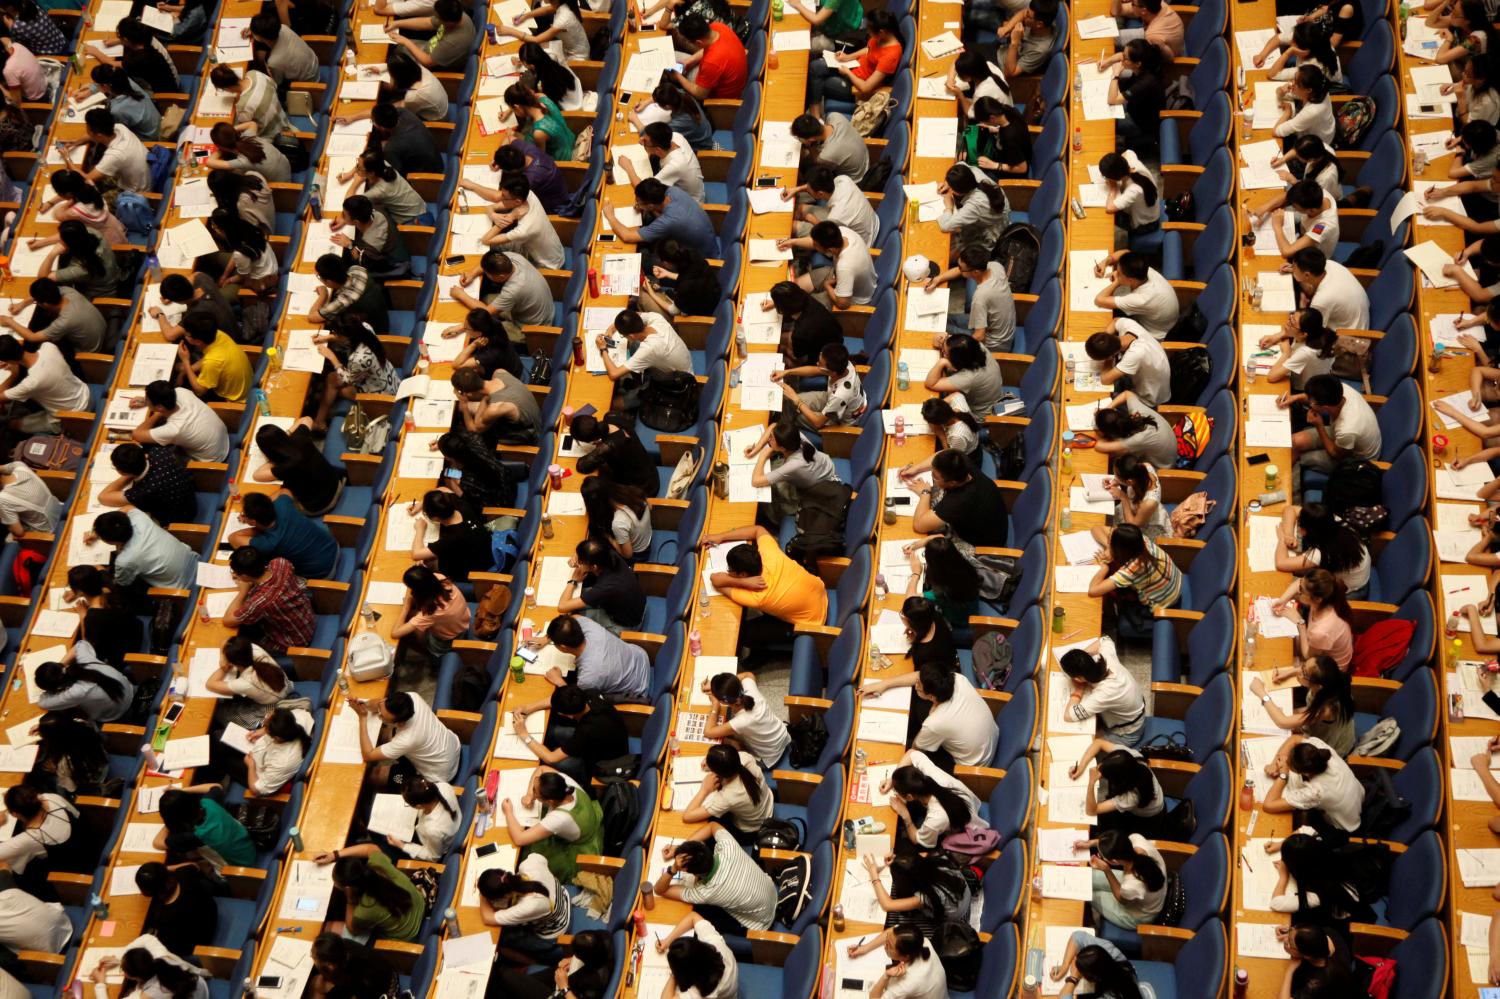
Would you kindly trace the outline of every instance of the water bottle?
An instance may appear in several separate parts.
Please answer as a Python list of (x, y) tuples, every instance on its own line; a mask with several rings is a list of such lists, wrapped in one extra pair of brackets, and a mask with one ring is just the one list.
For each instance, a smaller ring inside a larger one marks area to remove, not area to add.
[(895, 418), (894, 429), (895, 444), (899, 447), (904, 445), (906, 441), (906, 432), (904, 415), (898, 413)]
[(1071, 509), (1065, 505), (1060, 511), (1059, 522), (1060, 529), (1065, 531), (1072, 529), (1072, 524)]
[(241, 994), (242, 997), (253, 997), (255, 992), (254, 978), (247, 977), (242, 981)]
[(1075, 153), (1081, 153), (1084, 148), (1083, 130), (1081, 126), (1075, 128), (1073, 139), (1073, 149)]
[(747, 334), (742, 320), (735, 326), (735, 344), (737, 352), (742, 358), (748, 354), (748, 345)]
[(729, 384), (732, 389), (740, 386), (741, 382), (741, 371), (742, 363), (734, 365), (731, 369), (730, 374)]
[(883, 573), (877, 573), (874, 586), (877, 600), (882, 600), (889, 594), (888, 585)]
[(162, 269), (160, 264), (158, 255), (154, 252), (148, 252), (145, 257), (144, 265), (146, 274), (146, 284), (159, 283), (162, 273)]
[(283, 369), (284, 359), (280, 350), (275, 346), (271, 346), (266, 349), (266, 354), (270, 368), (273, 373), (280, 373)]
[(372, 630), (375, 626), (375, 611), (372, 604), (368, 601), (362, 604), (360, 611), (360, 615), (364, 630)]
[(784, 16), (784, 0), (772, 0), (771, 8), (773, 21), (780, 22)]
[(514, 655), (511, 659), (509, 665), (511, 681), (516, 684), (524, 684), (525, 680), (525, 661), (518, 655)]
[(343, 56), (343, 65), (345, 74), (349, 76), (354, 76), (356, 72), (357, 58), (354, 45), (352, 42), (346, 46)]
[(1075, 196), (1070, 199), (1070, 208), (1076, 218), (1080, 220), (1086, 218), (1086, 213), (1078, 198)]
[(701, 633), (696, 629), (689, 633), (689, 641), (690, 653), (695, 656), (701, 655), (702, 649)]
[(455, 909), (451, 907), (446, 908), (443, 915), (444, 921), (449, 933), (456, 936), (460, 933), (459, 923)]
[(867, 769), (867, 755), (864, 749), (856, 748), (854, 755), (854, 773), (865, 773)]
[(544, 512), (541, 517), (540, 526), (542, 536), (547, 539), (552, 539), (554, 536), (554, 530), (551, 515)]
[(337, 687), (347, 700), (350, 690), (350, 682), (347, 674), (344, 670), (340, 670), (337, 679)]
[(90, 900), (92, 912), (97, 919), (107, 919), (109, 914), (109, 906), (107, 901), (98, 893), (93, 893)]
[(832, 911), (832, 929), (836, 932), (843, 932), (846, 927), (845, 913), (842, 904), (835, 904)]
[(909, 368), (907, 362), (903, 361), (899, 361), (897, 367), (897, 390), (904, 391), (910, 388)]
[(295, 851), (299, 852), (305, 849), (304, 843), (302, 837), (300, 827), (294, 826), (288, 830), (288, 834)]
[(255, 404), (262, 416), (267, 417), (271, 416), (271, 409), (267, 395), (263, 389), (257, 388), (253, 392), (255, 400)]

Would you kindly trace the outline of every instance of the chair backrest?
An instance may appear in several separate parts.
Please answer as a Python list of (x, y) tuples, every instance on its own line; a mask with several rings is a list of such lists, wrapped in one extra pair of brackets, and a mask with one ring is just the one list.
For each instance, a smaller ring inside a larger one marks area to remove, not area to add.
[(822, 941), (821, 930), (817, 925), (811, 925), (804, 931), (787, 957), (782, 969), (781, 995), (789, 999), (812, 999), (819, 978)]
[[(1059, 357), (1053, 338), (1047, 338), (1039, 344), (1031, 344), (1034, 360), (1029, 364), (1018, 385), (1018, 393), (1025, 405), (1025, 412), (1031, 412), (1053, 399), (1058, 388)], [(1052, 281), (1046, 286), (1033, 307), (1031, 318), (1037, 318), (1037, 309), (1042, 306), (1044, 300), (1060, 299), (1060, 282)]]
[(658, 794), (661, 771), (654, 768), (645, 770), (640, 776), (637, 789), (638, 813), (637, 821), (627, 835), (625, 842), (626, 853), (642, 845), (651, 822)]
[(1381, 330), (1388, 329), (1399, 315), (1409, 311), (1412, 305), (1415, 285), (1415, 267), (1404, 254), (1394, 254), (1380, 270), (1378, 278), (1373, 286), (1380, 288), (1381, 294), (1371, 299), (1370, 318), (1371, 328)]
[(1435, 827), (1444, 804), (1443, 788), (1445, 783), (1437, 753), (1431, 745), (1418, 751), (1392, 779), (1392, 784), (1396, 792), (1409, 800), (1413, 808), (1410, 818), (1396, 827), (1385, 838), (1394, 842), (1411, 843), (1420, 832)]
[(1057, 162), (1049, 166), (1043, 175), (1041, 183), (1033, 195), (1027, 211), (1028, 218), (1032, 225), (1040, 229), (1059, 219), (1067, 193), (1066, 172), (1061, 162)]
[(1227, 742), (1234, 714), (1234, 699), (1233, 686), (1228, 675), (1221, 673), (1210, 682), (1188, 708), (1184, 717), (1185, 737), (1196, 758), (1205, 758), (1212, 753), (1223, 749)]
[(1236, 615), (1227, 596), (1220, 596), (1210, 604), (1202, 619), (1194, 624), (1188, 635), (1186, 647), (1188, 661), (1187, 678), (1189, 684), (1202, 687), (1223, 671), (1227, 663), (1231, 661), (1236, 630)]
[(1415, 627), (1409, 647), (1405, 656), (1386, 676), (1404, 683), (1413, 671), (1430, 663), (1436, 651), (1436, 616), (1431, 596), (1423, 590), (1417, 590), (1408, 595), (1391, 617), (1395, 619), (1412, 621)]
[(875, 527), (880, 511), (880, 499), (878, 487), (867, 478), (861, 484), (861, 488), (852, 501), (847, 514), (844, 538), (847, 549), (852, 550), (873, 540)]
[(1357, 94), (1368, 93), (1379, 76), (1390, 73), (1394, 65), (1394, 40), (1388, 21), (1382, 16), (1377, 16), (1362, 39), (1361, 44), (1345, 67), (1345, 77), (1351, 92)]
[(1052, 474), (1037, 475), (1028, 483), (1013, 506), (1010, 519), (1011, 535), (1016, 543), (1014, 547), (1024, 547), (1031, 538), (1043, 530), (1052, 505)]
[(1047, 68), (1043, 73), (1040, 90), (1044, 105), (1050, 111), (1056, 108), (1067, 95), (1068, 68), (1065, 60), (1049, 60)]
[(879, 412), (885, 405), (891, 386), (892, 359), (891, 350), (882, 350), (870, 359), (868, 370), (863, 377), (862, 388), (866, 395), (867, 415), (864, 425), (868, 427), (877, 427), (879, 433), (884, 434), (882, 419)]
[(809, 898), (800, 915), (791, 925), (790, 930), (794, 935), (800, 935), (815, 926), (827, 902), (831, 889), (834, 867), (832, 842), (825, 840), (812, 849), (810, 873), (808, 883)]
[(1232, 127), (1230, 106), (1227, 94), (1221, 90), (1212, 92), (1207, 98), (1200, 118), (1189, 131), (1188, 148), (1191, 163), (1206, 163), (1215, 149), (1223, 148)]
[(1008, 616), (1014, 616), (1039, 603), (1044, 589), (1052, 577), (1049, 548), (1045, 533), (1038, 533), (1027, 542), (1020, 561), (1020, 579), (1004, 610)]
[(1203, 110), (1214, 93), (1221, 92), (1225, 89), (1229, 78), (1229, 54), (1227, 43), (1221, 38), (1212, 39), (1205, 51), (1199, 57), (1199, 64), (1190, 72), (1189, 81), (1194, 97), (1194, 102), (1198, 110)]
[(845, 619), (838, 635), (830, 645), (826, 661), (827, 672), (826, 693), (830, 695), (837, 692), (852, 681), (855, 670), (860, 662), (866, 635), (863, 616), (857, 613)]
[(1227, 389), (1215, 395), (1204, 409), (1213, 426), (1209, 443), (1202, 454), (1192, 463), (1195, 470), (1211, 467), (1233, 447), (1237, 432), (1236, 414), (1237, 408), (1234, 397)]
[(1185, 609), (1204, 612), (1211, 603), (1233, 589), (1237, 568), (1236, 541), (1234, 532), (1226, 527), (1215, 532), (1205, 540), (1205, 545), (1198, 552), (1187, 574), (1191, 584), (1193, 606), (1186, 606)]
[(862, 431), (851, 449), (850, 456), (851, 478), (850, 485), (858, 489), (868, 477), (876, 471), (886, 442), (886, 435), (882, 433), (867, 433)]
[(840, 760), (848, 748), (853, 730), (854, 708), (854, 696), (852, 687), (848, 686), (834, 696), (832, 706), (824, 713), (824, 721), (829, 737), (824, 749), (813, 767), (806, 768), (814, 772), (826, 772), (836, 761)]
[[(1017, 979), (1019, 975), (1020, 929), (1014, 922), (998, 927), (989, 941), (984, 946), (974, 995), (988, 997), (1009, 996), (1015, 993), (1018, 986)], [(1059, 6), (1059, 22), (1067, 9)]]
[(1412, 316), (1408, 313), (1399, 314), (1386, 332), (1385, 336), (1374, 342), (1371, 352), (1371, 389), (1374, 394), (1389, 396), (1414, 372), (1416, 361), (1416, 337)]
[[(1038, 257), (1031, 284), (1025, 291), (1039, 295), (1048, 282), (1054, 280), (1061, 271), (1065, 239), (1061, 221), (1055, 218), (1040, 225), (1037, 220), (1038, 216), (1031, 214), (1032, 224), (1040, 229), (1041, 235)], [(1055, 324), (1040, 330), (1034, 316), (1028, 318), (1028, 324), (1037, 332), (1054, 332)], [(1062, 170), (1059, 163), (1057, 169)]]
[(1030, 825), (1035, 801), (1033, 767), (1028, 757), (1020, 756), (1008, 767), (1005, 777), (998, 782), (988, 800), (990, 825), (1000, 836), (1002, 842), (1015, 842)]
[(843, 571), (836, 588), (837, 604), (836, 619), (831, 623), (840, 627), (852, 614), (862, 611), (869, 595), (873, 573), (872, 547), (866, 544), (855, 551), (850, 559), (850, 563)]
[(1220, 266), (1230, 261), (1233, 251), (1236, 232), (1234, 217), (1227, 204), (1221, 204), (1207, 217), (1204, 230), (1197, 236), (1192, 253), (1192, 274), (1195, 279), (1204, 275), (1212, 276)]
[(1197, 825), (1189, 842), (1199, 845), (1213, 833), (1222, 832), (1228, 828), (1231, 812), (1233, 778), (1226, 753), (1221, 751), (1213, 754), (1201, 764), (1201, 769), (1189, 781), (1185, 789), (1185, 797), (1194, 802)]
[(1199, 928), (1192, 938), (1181, 948), (1171, 966), (1178, 999), (1217, 999), (1224, 984), (1227, 956), (1227, 940), (1223, 924), (1214, 918)]
[[(1396, 188), (1402, 186), (1405, 172), (1404, 146), (1400, 134), (1393, 128), (1374, 138), (1375, 151), (1356, 174), (1355, 185), (1370, 187), (1372, 204), (1380, 204)], [(1365, 237), (1389, 239), (1388, 224), (1384, 226), (1373, 225), (1367, 227)]]
[[(1040, 133), (1033, 142), (1029, 173), (1034, 176), (1044, 173), (1047, 167), (1060, 160), (1068, 141), (1069, 133), (1067, 115), (1062, 107), (1051, 107), (1044, 120)], [(1059, 64), (1059, 68), (1065, 72), (1067, 66)], [(1050, 65), (1048, 73), (1052, 72)]]
[(1192, 186), (1195, 212), (1202, 219), (1225, 203), (1235, 178), (1234, 167), (1228, 150), (1221, 146), (1211, 154), (1201, 174)]
[(1232, 325), (1237, 309), (1238, 284), (1232, 269), (1226, 264), (1213, 272), (1206, 281), (1204, 290), (1200, 294), (1196, 303), (1207, 321), (1207, 328), (1212, 329), (1220, 325)]
[(643, 770), (653, 768), (661, 762), (662, 754), (667, 742), (672, 724), (673, 702), (670, 695), (664, 694), (655, 700), (652, 712), (643, 725), (640, 741), (641, 766)]
[(1229, 851), (1227, 839), (1222, 833), (1209, 835), (1181, 867), (1180, 876), (1184, 892), (1184, 915), (1177, 925), (1181, 928), (1191, 930), (1201, 927), (1208, 919), (1220, 917), (1229, 901)]
[(808, 821), (807, 834), (807, 845), (814, 845), (830, 838), (835, 831), (844, 797), (845, 783), (845, 774), (843, 766), (833, 766), (825, 772), (822, 780), (813, 791), (809, 798), (807, 810)]
[(1175, 404), (1205, 406), (1219, 390), (1228, 387), (1229, 381), (1236, 369), (1239, 346), (1238, 340), (1228, 326), (1219, 326), (1206, 337), (1204, 344), (1209, 353), (1210, 375), (1208, 382), (1197, 398), (1171, 401)]
[(1438, 913), (1442, 905), (1446, 884), (1446, 869), (1443, 846), (1436, 832), (1430, 829), (1420, 835), (1404, 852), (1397, 854), (1390, 868), (1390, 888), (1387, 899), (1385, 922), (1396, 929), (1409, 930), (1422, 920)]
[(1389, 527), (1399, 529), (1409, 518), (1421, 512), (1426, 498), (1425, 462), (1420, 446), (1411, 443), (1399, 453), (1382, 479), (1382, 502), (1389, 512)]
[(1026, 683), (1014, 692), (1011, 699), (999, 713), (999, 734), (991, 765), (1003, 769), (1008, 769), (1027, 752), (1034, 738), (1038, 722), (1037, 692), (1035, 683)]
[(982, 886), (982, 905), (981, 926), (984, 932), (993, 933), (1000, 924), (1018, 920), (1021, 914), (1021, 901), (1025, 894), (1028, 868), (1027, 845), (1024, 839), (1014, 839), (1004, 845), (998, 856), (985, 871)]
[[(606, 928), (612, 932), (621, 929), (629, 918), (635, 904), (635, 893), (628, 891), (617, 891), (613, 897), (606, 922)], [(629, 851), (624, 864), (617, 876), (617, 885), (633, 885), (638, 883), (642, 875), (643, 863), (643, 852), (639, 845)], [(459, 865), (448, 865), (455, 868)]]
[(1371, 598), (1389, 603), (1400, 603), (1414, 590), (1424, 585), (1431, 573), (1433, 551), (1432, 534), (1423, 518), (1411, 518), (1396, 534), (1374, 561)]
[(1223, 0), (1203, 0), (1184, 35), (1183, 54), (1190, 57), (1204, 50), (1212, 40), (1222, 36), (1225, 31), (1227, 15)]
[(1406, 378), (1399, 381), (1375, 414), (1381, 434), (1381, 460), (1393, 460), (1410, 444), (1419, 439), (1424, 415), (1420, 392), (1415, 379)]
[(1022, 684), (1031, 682), (1040, 664), (1042, 653), (1045, 626), (1040, 609), (1035, 603), (1021, 612), (1017, 627), (1010, 633), (1009, 640), (1012, 650), (1012, 669), (1002, 689), (1013, 694)]
[(1391, 950), (1390, 955), (1396, 962), (1396, 980), (1392, 994), (1403, 999), (1437, 999), (1447, 994), (1449, 971), (1448, 945), (1442, 923), (1435, 917), (1422, 922), (1403, 940)]
[(1050, 463), (1051, 456), (1056, 448), (1058, 434), (1056, 408), (1052, 402), (1048, 401), (1039, 405), (1030, 415), (1030, 422), (1022, 431), (1025, 458), (1021, 477), (1021, 481), (1028, 481), (1038, 474), (1045, 474), (1043, 466)]
[(1405, 243), (1411, 224), (1411, 218), (1404, 219), (1398, 226), (1392, 227), (1390, 223), (1396, 208), (1404, 197), (1404, 191), (1392, 190), (1386, 197), (1379, 210), (1374, 225), (1367, 227), (1361, 241), (1362, 246), (1378, 239), (1386, 242), (1387, 248), (1381, 262), (1382, 267)]

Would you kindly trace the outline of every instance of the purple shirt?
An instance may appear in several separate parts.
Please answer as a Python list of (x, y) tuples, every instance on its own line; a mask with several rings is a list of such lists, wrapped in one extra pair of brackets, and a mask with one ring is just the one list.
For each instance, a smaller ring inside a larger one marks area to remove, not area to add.
[(532, 143), (518, 138), (509, 144), (531, 160), (525, 169), (525, 173), (532, 190), (549, 213), (559, 213), (571, 203), (572, 195), (565, 183), (562, 172), (552, 157)]

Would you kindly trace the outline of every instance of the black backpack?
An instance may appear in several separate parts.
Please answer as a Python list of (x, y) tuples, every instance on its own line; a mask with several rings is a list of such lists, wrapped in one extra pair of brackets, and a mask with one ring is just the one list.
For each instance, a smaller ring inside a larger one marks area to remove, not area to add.
[(676, 371), (665, 373), (647, 370), (639, 396), (638, 417), (641, 424), (663, 433), (677, 433), (687, 429), (695, 423), (699, 393), (699, 384), (691, 372)]
[[(1187, 312), (1181, 314), (1168, 333), (1166, 339), (1175, 342), (1201, 342), (1207, 330), (1207, 320), (1195, 302)], [(1173, 402), (1179, 402), (1175, 392), (1174, 386)]]
[(1175, 350), (1169, 353), (1170, 383), (1170, 401), (1176, 404), (1188, 406), (1194, 405), (1209, 383), (1212, 373), (1212, 367), (1208, 350), (1203, 347), (1184, 350)]
[(1188, 843), (1196, 829), (1196, 812), (1193, 800), (1185, 797), (1169, 812), (1161, 813), (1155, 831), (1155, 838), (1175, 842)]
[(1323, 493), (1323, 502), (1334, 515), (1341, 515), (1352, 508), (1378, 506), (1383, 498), (1382, 482), (1384, 471), (1371, 462), (1360, 459), (1347, 458), (1339, 461), (1335, 466)]
[(757, 850), (776, 850), (794, 852), (800, 849), (804, 838), (805, 824), (800, 818), (785, 820), (771, 818), (766, 820), (754, 837)]
[(1385, 255), (1386, 243), (1382, 240), (1377, 240), (1369, 244), (1357, 247), (1349, 256), (1345, 262), (1346, 269), (1377, 269)]
[(1040, 237), (1036, 228), (1028, 223), (1013, 223), (1002, 232), (994, 247), (992, 258), (1002, 264), (1006, 269), (1009, 284), (1012, 289), (1023, 292), (1030, 288), (1040, 254)]
[(817, 558), (840, 555), (845, 551), (844, 531), (853, 491), (849, 485), (840, 481), (829, 480), (802, 491), (797, 519), (797, 533), (787, 544), (786, 553), (810, 571), (815, 571)]
[(982, 944), (977, 933), (969, 923), (955, 919), (946, 919), (937, 927), (931, 942), (945, 972), (948, 987), (951, 992), (969, 992), (975, 990), (981, 961)]
[(992, 434), (986, 434), (984, 441), (986, 448), (994, 458), (997, 479), (1017, 481), (1025, 466), (1026, 455), (1023, 435), (1017, 432), (1011, 434), (1009, 440), (1003, 445), (995, 443)]
[(810, 713), (799, 718), (788, 726), (791, 742), (789, 752), (789, 761), (794, 768), (806, 767), (816, 763), (827, 745), (829, 734), (821, 714), (817, 713)]
[(607, 780), (597, 796), (602, 811), (603, 853), (607, 856), (622, 856), (627, 839), (639, 819), (639, 803), (633, 786), (626, 780)]
[(805, 853), (795, 857), (778, 872), (775, 878), (777, 893), (776, 918), (778, 923), (790, 927), (802, 913), (809, 901), (811, 892), (810, 859)]
[(460, 668), (451, 681), (449, 695), (449, 705), (452, 710), (467, 712), (479, 712), (483, 708), (490, 681), (489, 674), (481, 667), (473, 665), (465, 665)]
[(1381, 839), (1412, 815), (1412, 804), (1396, 792), (1387, 771), (1376, 769), (1361, 782), (1364, 792), (1364, 796), (1358, 833), (1363, 838)]
[(865, 174), (858, 184), (860, 190), (868, 192), (877, 192), (882, 191), (892, 175), (893, 168), (891, 161), (887, 158), (883, 158), (869, 165)]

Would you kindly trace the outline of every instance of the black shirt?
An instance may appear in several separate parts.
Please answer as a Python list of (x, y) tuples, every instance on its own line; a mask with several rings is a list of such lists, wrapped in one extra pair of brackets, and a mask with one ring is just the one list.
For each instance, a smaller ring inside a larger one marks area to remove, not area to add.
[(465, 519), (456, 524), (444, 525), (439, 528), (439, 538), (429, 546), (438, 561), (438, 571), (455, 582), (467, 581), (472, 571), (486, 571), (493, 563), (490, 532), (474, 519), (470, 510), (464, 510)]
[(628, 732), (619, 714), (612, 705), (592, 706), (578, 721), (571, 737), (564, 739), (558, 747), (570, 756), (585, 761), (592, 775), (600, 761), (609, 760), (626, 755), (629, 751)]
[(162, 525), (193, 522), (196, 518), (196, 487), (190, 474), (173, 447), (155, 444), (142, 445), (147, 461), (147, 470), (124, 490), (125, 497), (130, 504), (140, 509)]
[(712, 270), (705, 268), (692, 274), (679, 274), (672, 296), (673, 303), (683, 315), (712, 315), (724, 295), (717, 277)]
[(520, 380), (524, 378), (521, 358), (511, 343), (503, 336), (486, 339), (485, 344), (473, 353), (472, 357), (486, 380), (492, 379), (496, 370), (504, 370)]
[(918, 669), (929, 662), (954, 668), (957, 661), (957, 649), (953, 641), (951, 629), (945, 620), (938, 618), (932, 639), (925, 641), (913, 641), (909, 652), (914, 668)]
[(240, 340), (241, 324), (237, 319), (230, 303), (218, 287), (216, 281), (206, 274), (199, 272), (193, 275), (193, 284), (195, 288), (203, 291), (203, 296), (187, 305), (186, 316), (201, 313), (211, 316), (214, 320), (216, 329), (223, 331), (236, 340)]
[(443, 165), (441, 155), (431, 131), (423, 121), (412, 112), (404, 108), (397, 108), (398, 118), (390, 136), (381, 141), (376, 139), (372, 131), (371, 147), (378, 143), (385, 159), (399, 174), (408, 175), (413, 172), (430, 173), (443, 173)]
[(122, 53), (121, 64), (130, 77), (155, 94), (180, 92), (182, 90), (174, 65), (159, 47), (160, 43), (154, 40), (136, 50), (127, 50)]
[(324, 456), (317, 442), (313, 440), (310, 428), (304, 424), (288, 436), (292, 456), (273, 463), (273, 471), (305, 512), (316, 516), (332, 505), (346, 476), (345, 470), (330, 463)]
[(815, 363), (823, 348), (829, 344), (843, 342), (843, 333), (841, 325), (826, 306), (814, 299), (809, 299), (802, 313), (794, 320), (791, 337), (791, 351), (795, 358), (806, 363)]
[(154, 934), (170, 952), (185, 959), (190, 958), (195, 947), (212, 943), (217, 928), (219, 915), (212, 890), (207, 880), (196, 868), (189, 866), (173, 870), (179, 885), (177, 897), (171, 902), (154, 900), (150, 903), (145, 922), (145, 932)]
[(579, 596), (588, 607), (601, 609), (610, 619), (623, 628), (633, 628), (640, 624), (644, 616), (646, 597), (634, 572), (623, 560), (618, 560), (614, 566), (602, 572), (585, 576)]
[(142, 651), (143, 631), (140, 619), (125, 609), (104, 607), (97, 607), (88, 609), (83, 620), (83, 636), (94, 648), (100, 660), (122, 669), (125, 654)]
[(1139, 128), (1150, 136), (1155, 137), (1159, 127), (1160, 114), (1165, 100), (1163, 83), (1158, 76), (1138, 73), (1117, 81), (1125, 100), (1124, 108), (1126, 114)]
[(1004, 547), (1008, 539), (1008, 510), (1002, 493), (992, 480), (982, 476), (974, 476), (961, 486), (944, 490), (943, 496), (933, 507), (933, 511), (947, 524), (954, 535), (976, 547)]
[(578, 460), (579, 473), (588, 474), (603, 470), (616, 482), (637, 486), (649, 497), (656, 496), (660, 488), (657, 465), (638, 438), (624, 429), (614, 428), (591, 451)]

